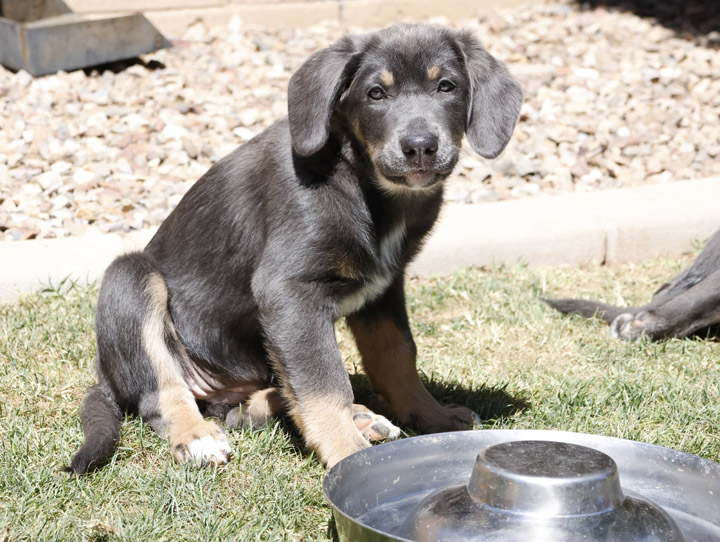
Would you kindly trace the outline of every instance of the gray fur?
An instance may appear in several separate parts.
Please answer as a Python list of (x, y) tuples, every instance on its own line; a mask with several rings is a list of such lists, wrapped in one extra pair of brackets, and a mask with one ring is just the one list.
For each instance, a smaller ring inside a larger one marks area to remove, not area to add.
[[(463, 133), (486, 155), (497, 155), (507, 142), (519, 113), (520, 90), (502, 65), (490, 57), (471, 35), (435, 26), (403, 25), (372, 34), (347, 37), (310, 57), (289, 82), (289, 115), (214, 165), (187, 193), (143, 251), (121, 257), (110, 266), (102, 283), (96, 318), (99, 378), (107, 398), (120, 410), (138, 413), (162, 433), (162, 413), (157, 399), (158, 383), (141, 340), (150, 301), (144, 289), (151, 276), (161, 276), (168, 293), (164, 341), (189, 383), (197, 372), (208, 377), (221, 393), (225, 389), (280, 387), (287, 403), (301, 409), (306, 400), (332, 394), (343, 409), (352, 404), (352, 389), (334, 336), (334, 323), (348, 307), (357, 313), (390, 317), (412, 342), (405, 309), (403, 275), (408, 262), (417, 254), (437, 218), (443, 200), (442, 183), (456, 163)], [(91, 421), (84, 426), (87, 441), (71, 466), (77, 473), (103, 460), (117, 441), (116, 432), (104, 433)], [(382, 69), (393, 73), (395, 84), (384, 101), (371, 99), (368, 93)], [(439, 65), (456, 87), (441, 92), (427, 74), (428, 65)], [(403, 152), (400, 139), (417, 137), (422, 141), (437, 139), (437, 149), (427, 142)], [(86, 401), (85, 411), (97, 403), (92, 393)], [(388, 242), (393, 250), (382, 252)]]

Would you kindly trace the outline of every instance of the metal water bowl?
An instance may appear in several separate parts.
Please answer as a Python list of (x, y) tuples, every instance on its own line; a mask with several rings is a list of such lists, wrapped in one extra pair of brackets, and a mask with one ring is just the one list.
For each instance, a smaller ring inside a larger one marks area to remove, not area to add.
[(358, 452), (337, 464), (325, 477), (324, 491), (333, 508), (340, 541), (414, 541), (573, 542), (577, 541), (630, 542), (715, 542), (720, 541), (720, 464), (691, 455), (652, 445), (608, 437), (553, 431), (517, 431), (493, 430), (430, 435), (392, 442)]

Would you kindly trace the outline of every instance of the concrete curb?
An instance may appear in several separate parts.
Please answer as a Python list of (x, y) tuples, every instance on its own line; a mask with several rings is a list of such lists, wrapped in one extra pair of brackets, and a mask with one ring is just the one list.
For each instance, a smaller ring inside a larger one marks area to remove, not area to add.
[[(661, 256), (676, 256), (688, 250), (695, 240), (707, 238), (720, 227), (720, 177), (582, 194), (547, 196), (473, 205), (447, 205), (440, 221), (422, 253), (410, 268), (410, 274), (423, 275), (448, 272), (468, 266), (487, 266), (521, 261), (533, 265), (568, 265), (583, 266), (593, 263), (616, 264), (643, 260)], [(94, 233), (72, 238), (0, 243), (0, 303), (11, 303), (23, 293), (34, 291), (50, 283), (56, 284), (66, 277), (84, 283), (98, 279), (111, 260), (121, 253), (142, 248), (154, 234), (154, 229), (125, 235)]]
[(720, 176), (705, 179), (579, 194), (530, 198), (467, 206), (447, 206), (436, 230), (421, 254), (411, 267), (411, 272), (421, 275), (444, 272), (457, 268), (471, 266), (486, 266), (520, 261), (535, 265), (552, 265), (565, 264), (580, 266), (596, 263), (611, 265), (644, 260), (661, 256), (677, 256), (691, 248), (692, 241), (707, 239), (720, 225)]
[(233, 16), (239, 16), (244, 24), (261, 26), (267, 28), (305, 27), (326, 22), (333, 22), (352, 27), (385, 26), (391, 23), (409, 20), (420, 20), (430, 17), (442, 17), (452, 21), (460, 22), (490, 10), (505, 10), (526, 4), (528, 0), (447, 0), (440, 2), (433, 0), (123, 0), (116, 2), (96, 0), (64, 0), (75, 12), (88, 16), (112, 16), (140, 10), (162, 33), (171, 38), (180, 37), (187, 28), (198, 21), (208, 26), (225, 26)]
[(114, 234), (90, 233), (76, 237), (53, 239), (10, 242), (0, 242), (0, 262), (4, 262), (0, 269), (0, 303), (10, 303), (17, 299), (21, 294), (35, 291), (50, 284), (56, 285), (65, 278), (84, 284), (94, 281), (101, 277), (105, 269), (116, 256), (126, 252), (141, 248), (151, 239), (154, 229), (122, 235)]

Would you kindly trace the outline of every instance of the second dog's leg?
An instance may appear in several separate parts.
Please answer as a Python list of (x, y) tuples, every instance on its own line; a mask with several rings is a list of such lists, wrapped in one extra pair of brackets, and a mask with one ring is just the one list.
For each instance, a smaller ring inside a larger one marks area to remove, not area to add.
[(660, 339), (670, 337), (686, 337), (700, 330), (711, 326), (720, 323), (720, 269), (709, 275), (702, 281), (685, 291), (669, 299), (663, 304), (652, 303), (647, 309), (635, 314), (620, 314), (611, 325), (610, 332), (613, 337), (632, 340), (644, 335), (652, 339)]
[(653, 308), (665, 303), (670, 299), (685, 292), (705, 280), (716, 271), (720, 269), (720, 230), (718, 230), (708, 241), (703, 249), (690, 266), (686, 268), (666, 283), (662, 285), (654, 295), (652, 301), (646, 308)]

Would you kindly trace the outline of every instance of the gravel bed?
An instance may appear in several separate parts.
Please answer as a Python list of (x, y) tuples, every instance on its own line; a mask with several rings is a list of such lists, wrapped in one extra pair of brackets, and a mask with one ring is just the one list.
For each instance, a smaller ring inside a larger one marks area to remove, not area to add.
[[(207, 30), (197, 24), (169, 49), (150, 54), (124, 70), (78, 71), (34, 79), (25, 72), (13, 73), (0, 67), (0, 241), (77, 235), (92, 230), (122, 232), (158, 225), (188, 189), (211, 164), (285, 114), (287, 80), (310, 53), (341, 36), (341, 28), (330, 24), (299, 30), (268, 31), (246, 27), (237, 18), (225, 28)], [(522, 84), (526, 95), (520, 120), (507, 151), (493, 162), (479, 158), (466, 146), (459, 166), (448, 183), (447, 199), (461, 204), (665, 182), (720, 174), (720, 54), (707, 40), (678, 35), (651, 20), (603, 8), (584, 10), (565, 0), (488, 14), (463, 25), (474, 30), (491, 53), (505, 61)]]

